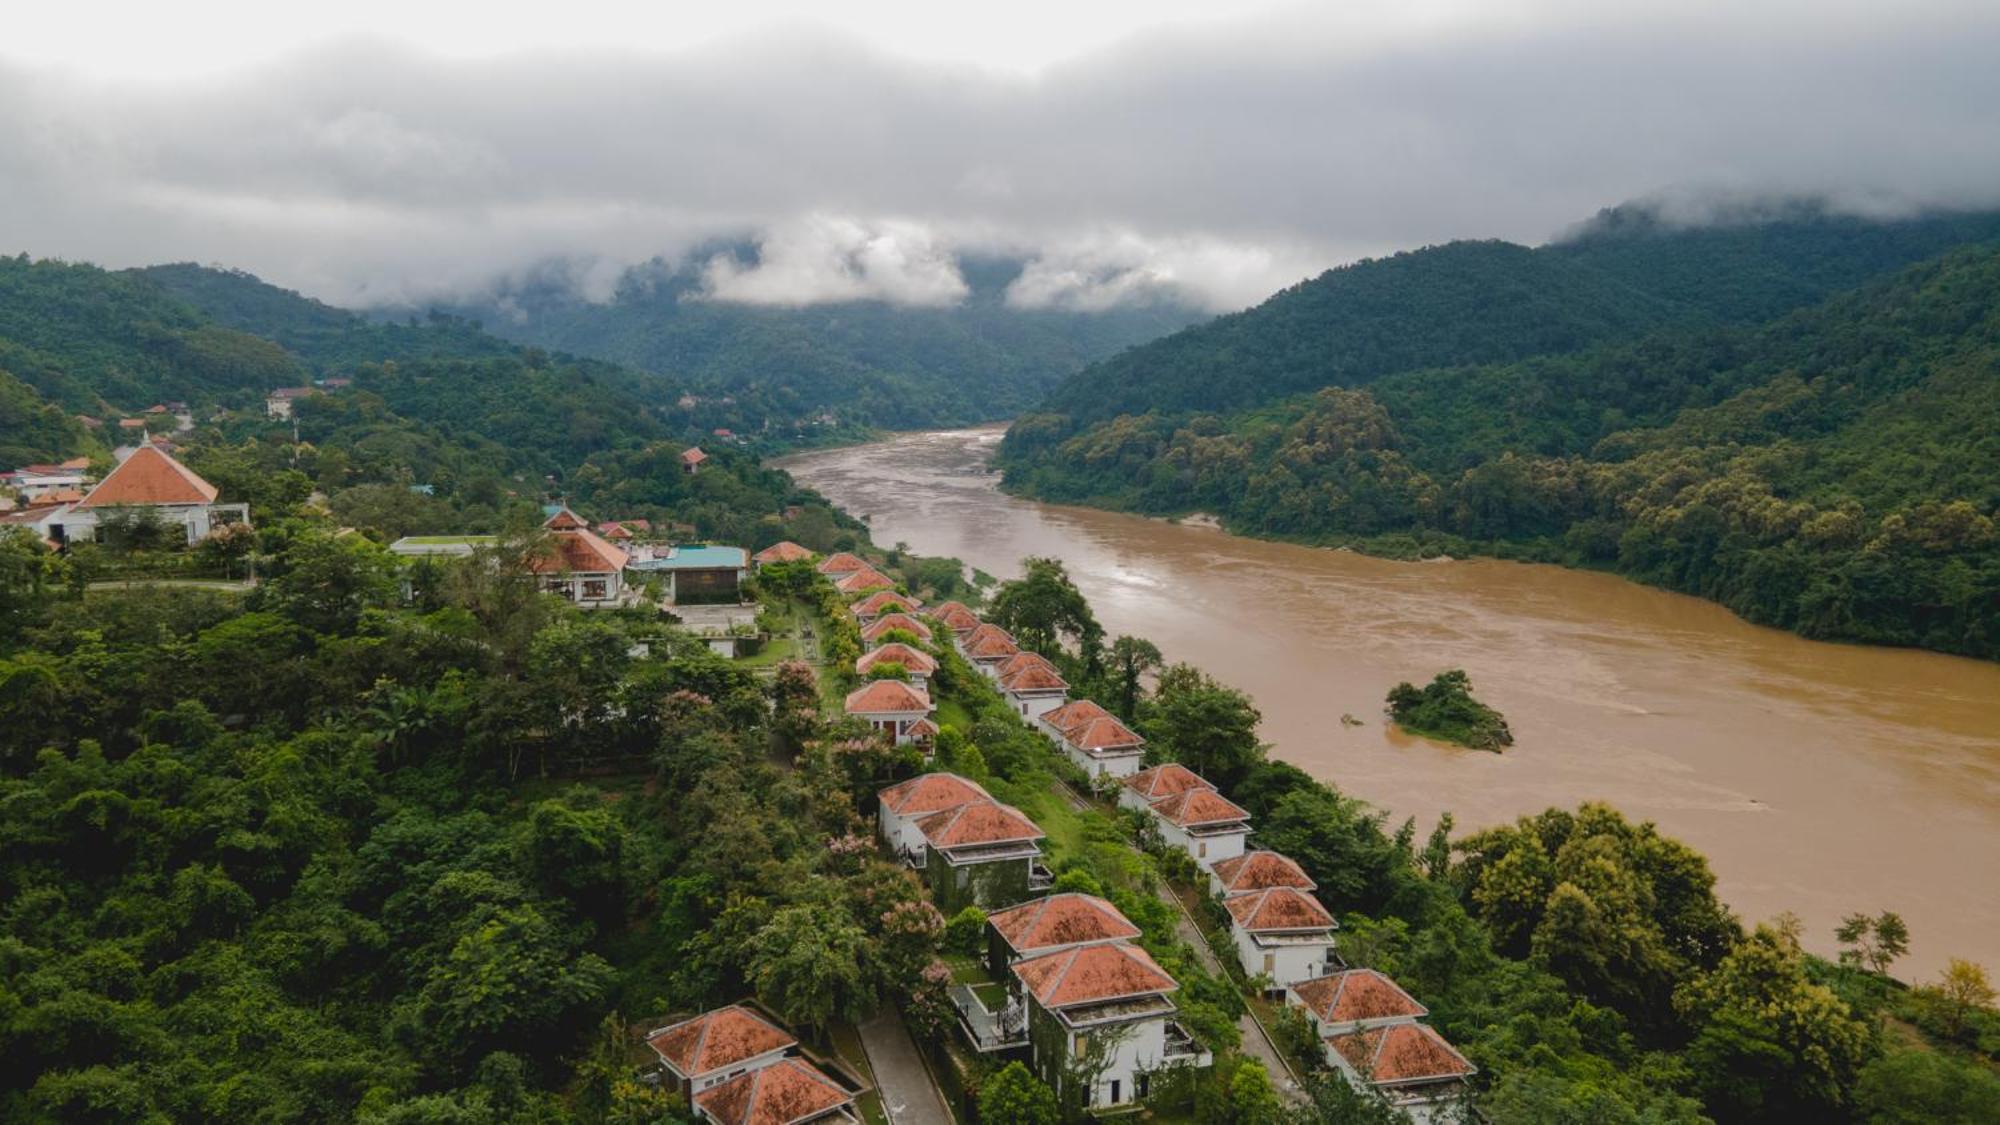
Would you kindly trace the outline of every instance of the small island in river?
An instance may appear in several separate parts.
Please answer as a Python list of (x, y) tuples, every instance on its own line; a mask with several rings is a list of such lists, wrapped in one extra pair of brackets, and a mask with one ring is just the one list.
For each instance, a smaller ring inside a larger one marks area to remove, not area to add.
[(1400, 683), (1387, 694), (1388, 712), (1398, 726), (1410, 733), (1475, 749), (1498, 751), (1513, 744), (1511, 732), (1504, 718), (1499, 712), (1474, 698), (1469, 677), (1463, 670), (1452, 669), (1438, 674), (1431, 683), (1420, 689), (1407, 682)]

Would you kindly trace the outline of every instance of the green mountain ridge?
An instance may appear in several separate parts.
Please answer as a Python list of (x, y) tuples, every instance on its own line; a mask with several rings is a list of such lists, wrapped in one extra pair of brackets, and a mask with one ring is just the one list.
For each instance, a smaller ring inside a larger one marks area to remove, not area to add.
[[(2000, 658), (2000, 551), (1992, 520), (2000, 504), (2000, 329), (2000, 251), (1981, 241), (1760, 324), (1757, 313), (1950, 238), (2000, 235), (2000, 217), (1955, 216), (1866, 230), (1849, 220), (1686, 232), (1625, 227), (1533, 253), (1590, 254), (1600, 276), (1639, 276), (1646, 254), (1661, 260), (1656, 287), (1669, 292), (1703, 271), (1717, 280), (1706, 309), (1670, 302), (1679, 311), (1632, 337), (1484, 363), (1425, 364), (1387, 372), (1350, 363), (1346, 376), (1309, 388), (1265, 384), (1233, 404), (1204, 413), (1168, 397), (1180, 368), (1156, 366), (1158, 410), (1085, 417), (1059, 409), (1117, 368), (1129, 375), (1150, 353), (1202, 351), (1216, 366), (1206, 388), (1242, 386), (1258, 356), (1324, 350), (1295, 318), (1259, 307), (1229, 328), (1235, 336), (1292, 335), (1221, 359), (1192, 330), (1088, 371), (1011, 430), (1000, 457), (1009, 489), (1042, 498), (1157, 513), (1214, 510), (1234, 531), (1405, 554), (1484, 553), (1598, 567), (1719, 601), (1747, 618), (1819, 637), (1916, 646)], [(1389, 289), (1380, 324), (1413, 324), (1406, 276)], [(1405, 273), (1437, 254), (1403, 255)], [(1429, 291), (1454, 295), (1462, 272)], [(1439, 350), (1434, 334), (1404, 351)], [(1349, 287), (1372, 275), (1358, 268), (1341, 278)], [(1498, 350), (1523, 337), (1503, 331)]]

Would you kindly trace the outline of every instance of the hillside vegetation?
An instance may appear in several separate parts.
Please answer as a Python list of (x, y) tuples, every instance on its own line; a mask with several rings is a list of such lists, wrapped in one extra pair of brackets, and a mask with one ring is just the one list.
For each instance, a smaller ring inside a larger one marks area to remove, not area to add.
[[(1171, 390), (1158, 389), (1160, 408), (1095, 419), (1051, 409), (1022, 417), (1000, 454), (1009, 488), (1048, 499), (1163, 513), (1212, 510), (1238, 531), (1406, 554), (1479, 552), (1597, 567), (1719, 601), (1748, 618), (1818, 637), (1907, 645), (2000, 658), (2000, 543), (1992, 523), (2000, 493), (2000, 249), (1976, 243), (1759, 325), (1671, 301), (1677, 311), (1642, 334), (1485, 363), (1438, 362), (1326, 377), (1320, 386), (1250, 394), (1225, 407), (1169, 409)], [(1661, 290), (1671, 292), (1705, 258), (1717, 268), (1711, 305), (1763, 311), (1942, 237), (1986, 231), (1978, 220), (1889, 226), (1910, 237), (1864, 239), (1840, 223), (1820, 248), (1841, 267), (1786, 249), (1740, 277), (1725, 268), (1744, 259), (1754, 234), (1612, 234), (1592, 269), (1634, 275), (1645, 246), (1660, 259)], [(1289, 337), (1299, 353), (1347, 351), (1309, 342), (1261, 309), (1245, 314), (1235, 333)], [(1211, 353), (1212, 377), (1192, 397), (1216, 402), (1214, 388), (1262, 378), (1255, 365)], [(1105, 366), (1084, 374), (1050, 401), (1052, 409), (1108, 374)], [(1437, 337), (1393, 301), (1390, 321), (1423, 338)], [(1130, 367), (1179, 340), (1187, 333), (1117, 360)], [(1787, 248), (1807, 236), (1794, 226), (1767, 239)], [(1475, 298), (1455, 276), (1433, 292)], [(1532, 252), (1590, 258), (1575, 247)]]

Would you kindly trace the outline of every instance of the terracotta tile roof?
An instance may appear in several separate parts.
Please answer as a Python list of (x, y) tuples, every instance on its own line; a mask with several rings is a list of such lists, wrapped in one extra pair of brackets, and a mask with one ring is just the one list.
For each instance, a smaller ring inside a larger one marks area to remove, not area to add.
[(799, 1058), (789, 1058), (748, 1072), (695, 1095), (694, 1102), (703, 1112), (725, 1125), (789, 1125), (825, 1114), (852, 1102), (853, 1096), (813, 1066)]
[(948, 772), (923, 774), (882, 790), (879, 795), (882, 805), (892, 813), (902, 816), (918, 816), (954, 808), (973, 801), (991, 801), (990, 796), (983, 787), (970, 780)]
[(862, 629), (861, 634), (864, 641), (872, 643), (889, 631), (900, 629), (911, 633), (924, 642), (929, 642), (933, 639), (931, 631), (914, 617), (901, 613), (890, 613), (882, 616)]
[(939, 727), (927, 718), (910, 723), (905, 729), (905, 734), (909, 737), (914, 739), (935, 738), (939, 733)]
[(1015, 693), (1062, 692), (1067, 690), (1068, 684), (1054, 669), (1041, 666), (1028, 666), (1008, 675), (1003, 675), (999, 682), (1003, 690)]
[(1122, 943), (1084, 947), (1023, 960), (1013, 966), (1013, 972), (1044, 1006), (1052, 1009), (1174, 991), (1179, 985), (1142, 949), (1133, 945)]
[(1015, 952), (1027, 954), (1062, 946), (1138, 938), (1140, 930), (1109, 902), (1099, 897), (1080, 893), (1064, 893), (1049, 896), (989, 915), (989, 922)]
[(867, 596), (852, 606), (852, 611), (859, 617), (875, 617), (887, 612), (910, 612), (916, 609), (919, 603), (892, 590), (881, 590)]
[(837, 575), (850, 573), (871, 568), (867, 562), (854, 554), (846, 552), (837, 552), (821, 562), (816, 569), (822, 574)]
[(165, 504), (205, 504), (214, 502), (218, 494), (217, 489), (167, 454), (151, 446), (141, 446), (109, 473), (78, 505), (84, 508), (121, 505)]
[(648, 1036), (647, 1043), (657, 1054), (683, 1076), (690, 1078), (730, 1067), (756, 1056), (796, 1045), (794, 1037), (749, 1009), (739, 1005), (731, 1005), (658, 1030)]
[[(531, 559), (529, 569), (537, 574), (560, 573), (608, 573), (622, 570), (630, 559), (628, 553), (584, 527), (574, 529), (560, 528), (552, 531), (554, 554)], [(563, 512), (551, 519), (561, 518)]]
[(544, 521), (543, 527), (550, 530), (574, 530), (588, 528), (587, 523), (579, 516), (566, 506), (561, 506)]
[(1418, 1019), (1428, 1014), (1426, 1009), (1386, 975), (1371, 969), (1352, 969), (1296, 983), (1290, 988), (1308, 1011), (1323, 1024), (1336, 1025), (1386, 1019)]
[(1051, 711), (1041, 717), (1042, 721), (1064, 733), (1096, 719), (1113, 717), (1110, 712), (1091, 699), (1078, 699)]
[(1190, 827), (1248, 820), (1250, 814), (1211, 789), (1194, 789), (1154, 802), (1152, 809), (1165, 820), (1182, 827)]
[(1131, 750), (1143, 747), (1146, 741), (1112, 716), (1093, 720), (1079, 728), (1074, 727), (1064, 735), (1065, 740), (1083, 751), (1094, 753), (1118, 750)]
[(1230, 895), (1223, 904), (1238, 927), (1250, 932), (1332, 929), (1337, 923), (1323, 905), (1306, 893), (1287, 887), (1276, 887)]
[(1030, 651), (1022, 651), (1009, 658), (998, 666), (997, 673), (1002, 679), (1029, 667), (1041, 667), (1060, 674), (1054, 664), (1041, 654)]
[(685, 465), (697, 465), (708, 459), (708, 455), (697, 446), (683, 452), (680, 456), (681, 462)]
[(925, 691), (903, 681), (877, 680), (857, 689), (845, 696), (844, 710), (850, 714), (905, 713), (925, 714), (931, 710), (931, 703)]
[(896, 583), (892, 578), (871, 567), (861, 570), (848, 573), (836, 579), (834, 583), (836, 590), (843, 594), (853, 594), (873, 589), (891, 587)]
[(1329, 1037), (1328, 1043), (1365, 1080), (1378, 1085), (1391, 1085), (1465, 1077), (1475, 1073), (1475, 1068), (1437, 1033), (1426, 1025), (1411, 1022), (1364, 1030)]
[(119, 427), (127, 429), (143, 429), (146, 421), (142, 418), (126, 418), (119, 420)]
[(1230, 894), (1282, 886), (1308, 891), (1316, 889), (1316, 885), (1296, 862), (1280, 853), (1267, 850), (1255, 850), (1215, 863), (1212, 869), (1225, 894)]
[(957, 633), (969, 632), (981, 624), (980, 619), (968, 608), (958, 601), (948, 601), (930, 611), (930, 615)]
[(604, 529), (600, 529), (600, 533), (608, 540), (619, 539), (633, 539), (633, 533), (620, 524), (611, 523)]
[(1150, 802), (1155, 802), (1193, 790), (1215, 790), (1213, 785), (1181, 764), (1170, 762), (1138, 772), (1124, 779), (1122, 784)]
[(917, 828), (931, 844), (941, 849), (1040, 840), (1045, 835), (1032, 820), (1018, 810), (987, 798), (927, 815), (918, 820)]
[(1020, 650), (1011, 634), (997, 626), (989, 624), (983, 624), (964, 637), (963, 649), (968, 658), (977, 661), (993, 661), (1002, 660), (1017, 654)]
[(928, 676), (937, 670), (937, 663), (930, 655), (899, 642), (894, 642), (874, 649), (858, 658), (855, 665), (856, 672), (864, 676), (878, 664), (889, 663), (899, 664), (912, 674)]
[(799, 561), (812, 558), (813, 552), (791, 541), (783, 541), (759, 551), (753, 556), (753, 560), (759, 564), (778, 563)]

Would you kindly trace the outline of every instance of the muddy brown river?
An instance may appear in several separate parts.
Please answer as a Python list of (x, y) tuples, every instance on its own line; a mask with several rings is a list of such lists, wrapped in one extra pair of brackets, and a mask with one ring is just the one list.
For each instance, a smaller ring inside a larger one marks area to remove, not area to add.
[[(871, 525), (876, 542), (959, 559), (1004, 579), (1030, 554), (1060, 557), (1110, 633), (1148, 636), (1171, 661), (1188, 661), (1255, 696), (1274, 754), (1427, 829), (1447, 809), (1463, 830), (1597, 798), (1658, 825), (1709, 856), (1725, 899), (1748, 921), (1791, 910), (1805, 919), (1811, 947), (1831, 953), (1836, 920), (1850, 910), (1898, 910), (1913, 930), (1912, 954), (1896, 971), (1907, 978), (1930, 978), (1950, 955), (2000, 968), (2000, 665), (1911, 651), (1819, 643), (1744, 623), (1719, 606), (1599, 574), (1487, 560), (1411, 564), (1234, 537), (1209, 528), (1007, 498), (985, 466), (1000, 428), (909, 434), (866, 446), (798, 455), (779, 464)], [(1464, 667), (1480, 696), (1506, 714), (1518, 743), (1504, 754), (1465, 751), (1402, 735), (1383, 722), (1383, 697), (1392, 684)]]

